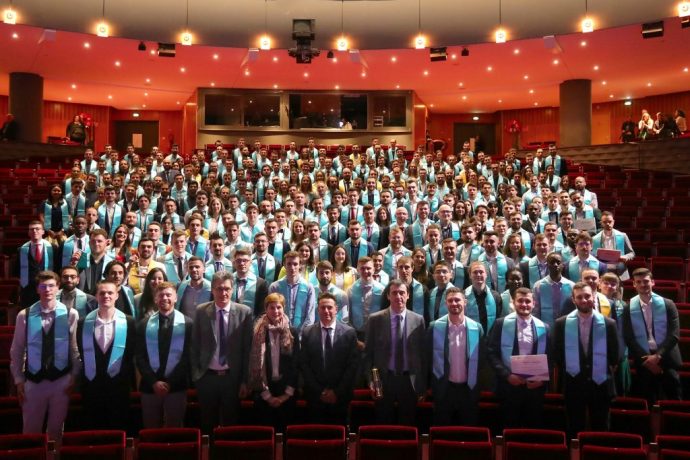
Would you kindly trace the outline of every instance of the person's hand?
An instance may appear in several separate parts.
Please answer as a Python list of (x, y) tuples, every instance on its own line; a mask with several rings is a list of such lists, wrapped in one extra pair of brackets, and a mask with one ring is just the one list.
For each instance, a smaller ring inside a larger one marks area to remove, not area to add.
[(530, 389), (534, 389), (542, 387), (544, 383), (543, 381), (533, 381), (527, 380), (526, 383), (527, 388)]
[(249, 391), (246, 384), (244, 383), (243, 382), (240, 386), (238, 395), (239, 399), (244, 399), (249, 395)]
[(65, 394), (70, 395), (73, 390), (75, 384), (75, 380), (73, 376), (70, 376), (69, 381), (67, 385), (64, 390)]
[(337, 397), (332, 389), (326, 389), (321, 392), (320, 398), (321, 402), (328, 404), (336, 404), (337, 402)]
[(655, 375), (658, 375), (664, 372), (660, 365), (661, 359), (660, 355), (649, 355), (644, 359), (643, 366), (650, 372)]
[(276, 397), (270, 396), (266, 401), (270, 407), (275, 408), (276, 408), (280, 407), (281, 403), (280, 399)]
[(152, 386), (155, 394), (159, 396), (163, 396), (167, 395), (170, 389), (169, 385), (165, 382), (161, 381), (156, 381)]
[(515, 386), (525, 385), (526, 383), (525, 379), (515, 374), (510, 374), (507, 380), (510, 385)]
[(365, 343), (362, 341), (357, 340), (357, 344), (356, 344), (358, 351), (363, 351), (365, 348)]
[(16, 391), (19, 404), (22, 405), (24, 401), (25, 397), (25, 385), (23, 382), (21, 383), (16, 384)]

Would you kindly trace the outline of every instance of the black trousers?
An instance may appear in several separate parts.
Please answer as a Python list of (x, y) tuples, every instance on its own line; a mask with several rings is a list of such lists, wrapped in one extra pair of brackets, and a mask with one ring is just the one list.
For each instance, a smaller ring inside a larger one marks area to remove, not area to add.
[[(417, 395), (412, 385), (409, 374), (397, 375), (390, 373), (383, 377), (383, 399), (375, 401), (375, 410), (377, 423), (382, 424), (397, 424), (414, 426), (417, 400)], [(397, 401), (397, 412), (395, 404)]]
[(479, 390), (476, 385), (474, 389), (470, 389), (466, 383), (459, 384), (448, 382), (445, 394), (439, 398), (435, 397), (433, 407), (433, 422), (434, 426), (443, 426), (456, 425), (471, 426), (476, 425), (478, 421), (479, 401)]
[(566, 412), (568, 419), (568, 439), (576, 438), (578, 433), (586, 429), (586, 417), (589, 412), (590, 428), (593, 431), (608, 431), (609, 427), (609, 409), (611, 397), (611, 393), (609, 387), (611, 383), (607, 381), (600, 385), (591, 380), (586, 381), (582, 379), (574, 379), (566, 375), (565, 380), (564, 394), (566, 407)]
[(208, 372), (196, 382), (200, 413), (200, 423), (203, 434), (212, 434), (214, 428), (220, 425), (233, 425), (238, 423), (240, 406), (239, 395), (239, 382), (228, 374), (220, 375), (210, 372)]
[(636, 369), (636, 374), (633, 380), (633, 388), (635, 393), (641, 397), (647, 399), (648, 403), (652, 405), (661, 399), (678, 400), (682, 398), (681, 384), (678, 372), (674, 369), (664, 369), (662, 374), (658, 375), (654, 375), (643, 366), (638, 366)]
[(504, 428), (524, 427), (525, 428), (543, 428), (543, 404), (544, 396), (548, 382), (544, 382), (542, 387), (534, 389), (528, 389), (526, 385), (514, 386), (506, 382), (500, 382), (499, 387), (498, 394), (501, 399), (501, 411), (503, 416)]

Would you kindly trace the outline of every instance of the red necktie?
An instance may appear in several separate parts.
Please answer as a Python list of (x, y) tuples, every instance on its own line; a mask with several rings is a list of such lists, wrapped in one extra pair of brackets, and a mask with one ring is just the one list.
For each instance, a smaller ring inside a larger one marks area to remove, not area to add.
[(36, 263), (40, 264), (42, 260), (42, 256), (41, 245), (39, 244), (35, 244), (35, 253), (34, 258), (36, 262)]
[(350, 220), (352, 220), (356, 219), (356, 209), (353, 207), (351, 207), (350, 214)]

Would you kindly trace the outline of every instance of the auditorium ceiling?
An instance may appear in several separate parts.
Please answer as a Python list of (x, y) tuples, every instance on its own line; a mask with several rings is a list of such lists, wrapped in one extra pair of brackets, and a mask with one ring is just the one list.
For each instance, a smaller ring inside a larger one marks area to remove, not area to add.
[[(173, 110), (186, 103), (196, 87), (253, 88), (272, 90), (414, 90), (433, 113), (484, 113), (514, 108), (558, 106), (558, 84), (567, 79), (591, 79), (594, 102), (614, 101), (688, 90), (690, 86), (690, 28), (681, 28), (674, 1), (658, 0), (642, 3), (636, 0), (599, 1), (551, 0), (502, 0), (501, 25), (508, 31), (507, 43), (493, 44), (493, 34), (499, 23), (499, 0), (484, 2), (422, 0), (273, 0), (265, 1), (189, 0), (189, 14), (184, 0), (99, 1), (95, 0), (23, 0), (13, 4), (19, 15), (18, 25), (0, 24), (0, 93), (9, 94), (9, 72), (33, 72), (45, 77), (44, 98), (48, 100), (113, 106), (119, 109)], [(296, 44), (291, 37), (292, 19), (316, 19), (314, 47), (323, 51), (309, 64), (297, 64), (286, 51)], [(186, 26), (195, 35), (192, 47), (177, 44), (175, 58), (161, 57), (155, 53), (159, 42), (176, 43)], [(421, 29), (432, 47), (447, 47), (447, 60), (431, 63), (428, 49), (412, 49), (413, 38)], [(663, 20), (663, 37), (642, 39), (641, 23)], [(350, 40), (351, 51), (335, 51), (331, 60), (326, 55), (343, 31)], [(586, 34), (578, 32), (586, 5), (597, 30)], [(267, 29), (273, 41), (270, 51), (250, 52)], [(103, 19), (110, 24), (110, 38), (95, 37), (95, 24)], [(142, 40), (147, 50), (138, 50)]]

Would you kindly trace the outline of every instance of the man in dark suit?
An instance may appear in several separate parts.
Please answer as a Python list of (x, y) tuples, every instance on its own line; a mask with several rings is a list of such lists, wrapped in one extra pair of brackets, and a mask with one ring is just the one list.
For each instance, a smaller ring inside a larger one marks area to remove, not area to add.
[(123, 429), (128, 426), (130, 394), (130, 383), (134, 375), (135, 331), (135, 321), (131, 316), (127, 316), (115, 307), (119, 292), (117, 286), (113, 281), (101, 281), (97, 284), (95, 296), (99, 307), (81, 320), (77, 331), (77, 343), (83, 363), (81, 379), (81, 391), (86, 421), (85, 425), (92, 429)]
[(175, 284), (164, 282), (156, 286), (156, 305), (159, 310), (149, 317), (141, 320), (137, 326), (136, 364), (141, 376), (140, 386), (143, 424), (144, 428), (182, 427), (186, 408), (186, 391), (189, 387), (189, 356), (192, 328), (192, 320), (175, 309), (177, 298)]
[(669, 299), (664, 298), (652, 292), (654, 281), (651, 272), (645, 268), (638, 268), (633, 273), (633, 282), (638, 295), (631, 299), (629, 307), (623, 310), (623, 335), (631, 357), (635, 360), (636, 373), (632, 387), (652, 405), (659, 399), (681, 399), (681, 384), (677, 370), (681, 368), (682, 360), (678, 345), (679, 337), (679, 317), (676, 305)]
[(265, 280), (255, 275), (251, 269), (251, 253), (245, 249), (238, 249), (234, 251), (233, 261), (233, 265), (235, 272), (233, 282), (233, 294), (232, 299), (236, 302), (241, 303), (252, 309), (254, 317), (257, 318), (264, 313), (264, 301), (268, 293), (268, 285)]
[(197, 307), (194, 323), (191, 344), (191, 371), (198, 393), (202, 431), (209, 435), (215, 427), (221, 424), (226, 425), (238, 423), (239, 401), (248, 395), (247, 384), (249, 355), (252, 337), (252, 312), (249, 307), (231, 301), (233, 289), (232, 284), (233, 275), (226, 271), (215, 273), (212, 279), (212, 290), (214, 301), (201, 304)]
[(545, 382), (513, 373), (511, 366), (511, 356), (516, 355), (546, 355), (549, 350), (549, 329), (547, 324), (532, 316), (534, 306), (533, 293), (527, 288), (516, 289), (513, 301), (516, 310), (505, 317), (497, 319), (488, 341), (488, 358), (494, 369), (498, 382), (497, 394), (500, 396), (505, 428), (518, 427), (540, 428), (542, 424), (543, 399), (546, 388)]
[[(406, 425), (415, 425), (416, 401), (423, 399), (426, 388), (426, 376), (425, 357), (423, 353), (425, 341), (425, 326), (423, 316), (407, 309), (408, 285), (400, 279), (395, 279), (389, 282), (388, 298), (390, 307), (371, 315), (366, 325), (364, 367), (369, 373), (373, 367), (379, 371), (384, 396), (375, 400), (375, 407), (377, 422), (386, 424), (395, 423)], [(374, 384), (370, 373), (369, 380), (372, 393), (375, 397)], [(395, 407), (397, 401), (397, 417)]]
[(433, 425), (473, 425), (477, 423), (480, 388), (477, 384), (478, 380), (480, 361), (483, 357), (484, 330), (480, 323), (464, 315), (467, 300), (461, 288), (451, 287), (446, 290), (446, 299), (448, 314), (431, 323), (426, 335), (426, 344), (427, 362), (431, 365), (430, 384), (434, 396)]
[(610, 401), (614, 395), (613, 380), (611, 370), (618, 362), (619, 354), (617, 334), (615, 321), (594, 310), (594, 292), (588, 284), (581, 282), (574, 284), (572, 296), (577, 309), (569, 314), (556, 320), (554, 328), (554, 357), (561, 370), (568, 423), (568, 438), (571, 439), (586, 428), (586, 416), (588, 411), (592, 431), (608, 431), (608, 414)]
[(318, 296), (318, 314), (320, 321), (307, 327), (303, 332), (300, 365), (304, 381), (304, 394), (308, 404), (310, 419), (312, 423), (346, 424), (347, 410), (351, 399), (359, 361), (359, 353), (357, 347), (357, 337), (354, 329), (342, 322), (336, 320), (338, 306), (336, 297), (327, 291)]

